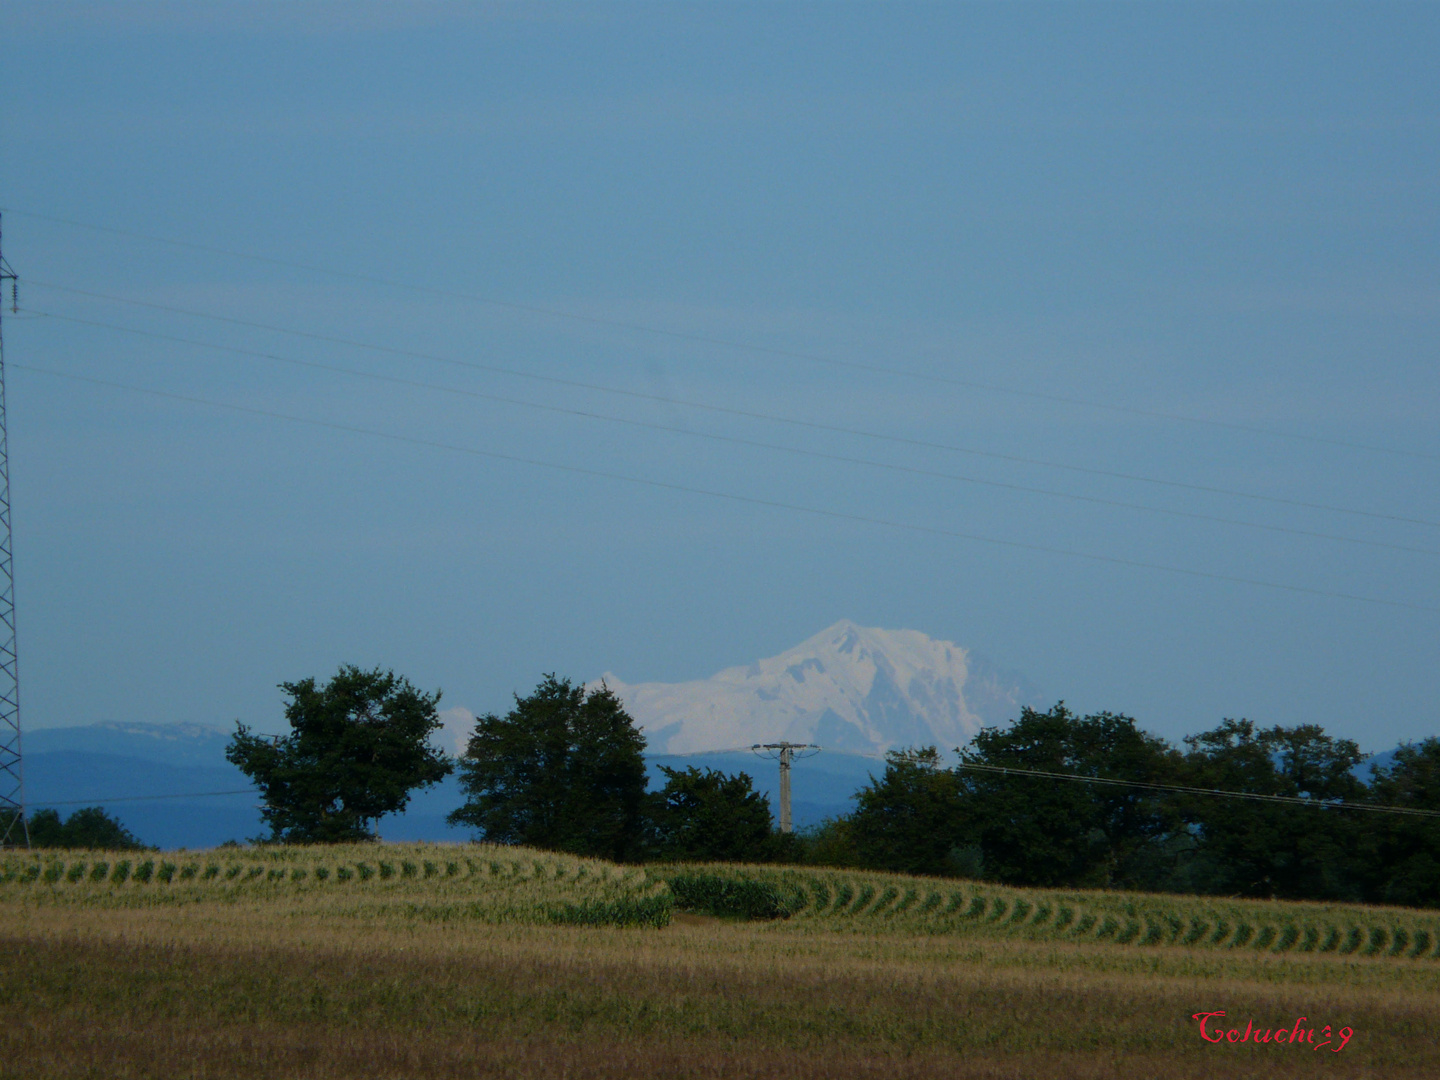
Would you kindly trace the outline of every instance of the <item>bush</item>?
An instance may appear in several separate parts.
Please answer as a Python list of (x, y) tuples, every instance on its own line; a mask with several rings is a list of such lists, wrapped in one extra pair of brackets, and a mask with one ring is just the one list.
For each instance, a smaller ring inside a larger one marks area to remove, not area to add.
[(719, 916), (739, 917), (756, 920), (770, 920), (790, 917), (804, 906), (804, 896), (797, 890), (786, 890), (772, 882), (711, 874), (681, 873), (666, 880), (680, 909)]

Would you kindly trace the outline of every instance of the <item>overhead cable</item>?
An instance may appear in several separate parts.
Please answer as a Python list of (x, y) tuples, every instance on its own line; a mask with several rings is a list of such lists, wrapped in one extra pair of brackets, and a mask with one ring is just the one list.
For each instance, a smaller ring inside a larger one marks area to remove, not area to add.
[(24, 217), (203, 252), (390, 288), (400, 288), (427, 295), (472, 302), (551, 318), (754, 353), (994, 393), (1261, 435), (1269, 437), (1426, 460), (1440, 460), (1440, 455), (1291, 432), (1247, 424), (1022, 389), (950, 376), (842, 359), (821, 354), (764, 345), (507, 300), (267, 256), (20, 210), (7, 210)]
[(893, 528), (911, 532), (1133, 568), (1152, 570), (1195, 578), (1440, 615), (1440, 607), (1194, 569), (1050, 546), (790, 503), (492, 451), (323, 420), (137, 386), (35, 366), (15, 364), (13, 368), (94, 385), (336, 431), (383, 439), (388, 441), (526, 465), (539, 468), (774, 509), (787, 510), (827, 519)]
[(961, 770), (1003, 775), (1024, 776), (1050, 780), (1057, 780), (1208, 796), (1228, 797), (1261, 802), (1293, 804), (1322, 809), (1346, 809), (1440, 818), (1440, 811), (1384, 805), (1234, 791), (1191, 786), (1151, 783), (987, 764), (962, 762), (955, 767)]
[(107, 329), (146, 338), (283, 363), (365, 379), (553, 413), (747, 447), (1000, 489), (1272, 532), (1439, 557), (1440, 550), (1268, 524), (992, 480), (706, 432), (686, 428), (497, 395), (222, 344), (218, 344), (35, 309), (23, 309), (35, 315), (84, 326)]
[(1440, 528), (1440, 521), (1261, 494), (1004, 453), (842, 426), (608, 386), (440, 355), (289, 328), (27, 279), (27, 284), (72, 294), (338, 345), (562, 386), (714, 413), (916, 447), (1138, 483), (1373, 519)]
[(146, 801), (258, 794), (258, 789), (249, 788), (223, 791), (167, 794), (142, 796), (127, 796), (65, 800), (45, 800), (29, 799), (32, 808), (41, 808), (61, 806), (84, 805), (88, 806), (124, 802)]

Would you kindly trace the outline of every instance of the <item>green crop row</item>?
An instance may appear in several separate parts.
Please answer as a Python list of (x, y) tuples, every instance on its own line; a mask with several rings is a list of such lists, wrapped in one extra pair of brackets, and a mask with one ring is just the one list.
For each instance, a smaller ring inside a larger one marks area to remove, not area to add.
[(0, 898), (28, 896), (52, 901), (111, 905), (284, 895), (343, 904), (347, 895), (362, 905), (336, 910), (396, 914), (416, 918), (477, 918), (489, 921), (533, 921), (601, 925), (666, 925), (674, 904), (667, 888), (640, 869), (562, 855), (488, 845), (349, 845), (226, 849), (162, 856), (116, 857), (115, 853), (67, 851), (38, 856), (22, 852), (0, 856)]
[(1355, 905), (1300, 903), (1163, 895), (1008, 888), (974, 882), (801, 868), (694, 866), (656, 868), (655, 874), (668, 882), (679, 907), (747, 917), (787, 917), (842, 928), (933, 934), (939, 933), (1144, 946), (1158, 945), (1434, 959), (1440, 958), (1440, 912)]
[(825, 928), (918, 934), (946, 934), (1135, 946), (1163, 946), (1430, 959), (1440, 958), (1440, 912), (1352, 905), (1231, 900), (1204, 897), (1008, 888), (985, 883), (812, 868), (707, 864), (628, 867), (566, 855), (490, 845), (360, 845), (230, 848), (160, 855), (70, 851), (0, 854), (0, 903), (7, 898), (122, 906), (222, 898), (292, 897), (343, 914), (388, 914), (407, 919), (551, 922), (584, 925), (666, 925), (675, 909), (753, 920), (798, 920)]

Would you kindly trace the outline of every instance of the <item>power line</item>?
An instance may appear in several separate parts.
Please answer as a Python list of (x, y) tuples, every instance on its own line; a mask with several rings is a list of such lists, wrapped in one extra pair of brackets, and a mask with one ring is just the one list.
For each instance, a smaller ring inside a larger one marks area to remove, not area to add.
[(968, 771), (977, 771), (992, 774), (1026, 776), (1038, 778), (1200, 795), (1236, 798), (1254, 801), (1302, 805), (1314, 808), (1345, 809), (1392, 813), (1411, 816), (1440, 818), (1440, 811), (1372, 804), (1322, 800), (1293, 796), (1272, 795), (1178, 785), (1149, 783), (994, 765), (962, 763), (955, 768)]
[(32, 806), (37, 807), (78, 806), (82, 805), (90, 806), (126, 802), (148, 801), (257, 794), (260, 790), (253, 788), (224, 791), (169, 794), (142, 796), (128, 796), (65, 800), (32, 800)]
[(1280, 497), (1035, 458), (877, 432), (608, 386), (462, 359), (289, 328), (27, 279), (28, 284), (76, 295), (276, 333), (348, 347), (519, 378), (544, 383), (719, 414), (875, 440), (1069, 472), (1285, 506), (1430, 527), (1440, 529), (1440, 520), (1424, 519)]
[[(1320, 800), (1301, 797), (1273, 795), (1179, 785), (1168, 785), (1003, 766), (960, 763), (957, 769), (1003, 775), (1010, 775), (1208, 796), (1236, 798), (1245, 800), (1299, 805), (1321, 809), (1346, 809), (1424, 817), (1440, 817), (1440, 811), (1387, 805)], [(182, 793), (142, 796), (98, 797), (67, 800), (34, 800), (32, 805), (40, 808), (61, 806), (100, 805), (113, 803), (261, 794), (258, 788)], [(765, 749), (814, 750), (818, 752), (821, 748), (813, 745), (780, 743), (695, 752), (688, 754), (660, 755), (684, 758)], [(782, 775), (787, 766), (782, 761)]]
[(1440, 460), (1440, 455), (1282, 431), (1264, 427), (1010, 387), (955, 377), (842, 359), (804, 351), (779, 348), (611, 318), (522, 303), (299, 262), (26, 211), (11, 211), (29, 218), (182, 248), (391, 288), (401, 288), (423, 294), (478, 303), (546, 317), (754, 353), (989, 392), (1248, 433), (1270, 437), (1426, 460)]
[(1298, 536), (1440, 557), (1440, 550), (1288, 527), (1017, 484), (753, 440), (590, 411), (524, 400), (250, 349), (202, 341), (26, 307), (30, 314), (78, 325), (112, 330), (151, 339), (299, 366), (371, 380), (559, 414), (753, 448), (1031, 494)]
[(906, 531), (1140, 569), (1154, 570), (1205, 580), (1210, 580), (1421, 612), (1440, 614), (1440, 607), (1199, 570), (994, 537), (766, 499), (485, 450), (351, 425), (302, 417), (252, 407), (146, 388), (28, 365), (12, 365), (20, 369), (109, 388), (348, 433), (552, 470), (774, 509), (786, 510), (829, 519), (900, 529)]

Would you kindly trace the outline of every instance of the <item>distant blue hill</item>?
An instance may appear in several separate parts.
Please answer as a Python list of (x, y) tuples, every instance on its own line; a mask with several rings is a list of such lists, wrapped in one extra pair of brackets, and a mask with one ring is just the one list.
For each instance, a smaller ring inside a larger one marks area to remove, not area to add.
[(25, 757), (25, 793), (30, 812), (51, 805), (65, 817), (79, 807), (75, 804), (102, 806), (146, 844), (167, 848), (213, 846), (231, 839), (242, 841), (262, 833), (256, 794), (183, 798), (173, 797), (250, 788), (249, 780), (221, 757), (219, 765), (179, 765), (136, 756), (78, 751), (31, 752), (27, 745)]
[(225, 748), (233, 731), (190, 723), (168, 724), (103, 722), (90, 725), (40, 729), (24, 732), (24, 749), (26, 756), (58, 752), (81, 752), (143, 759), (180, 767), (193, 766), (231, 768), (225, 759)]
[[(32, 811), (51, 805), (64, 816), (81, 806), (99, 805), (123, 822), (144, 843), (168, 849), (209, 847), (231, 840), (246, 840), (264, 834), (256, 794), (211, 795), (251, 787), (247, 778), (223, 758), (230, 732), (194, 724), (103, 723), (79, 727), (40, 729), (24, 736), (26, 801)], [(882, 763), (870, 758), (838, 753), (824, 753), (797, 761), (792, 772), (792, 811), (797, 828), (849, 811), (851, 796)], [(446, 825), (445, 816), (464, 801), (456, 776), (451, 776), (437, 786), (416, 792), (404, 813), (383, 818), (378, 825), (379, 834), (387, 840), (465, 840), (470, 830)], [(661, 755), (647, 758), (652, 789), (665, 782), (659, 766), (714, 768), (728, 773), (747, 772), (775, 808), (778, 763), (747, 753), (689, 755)]]

